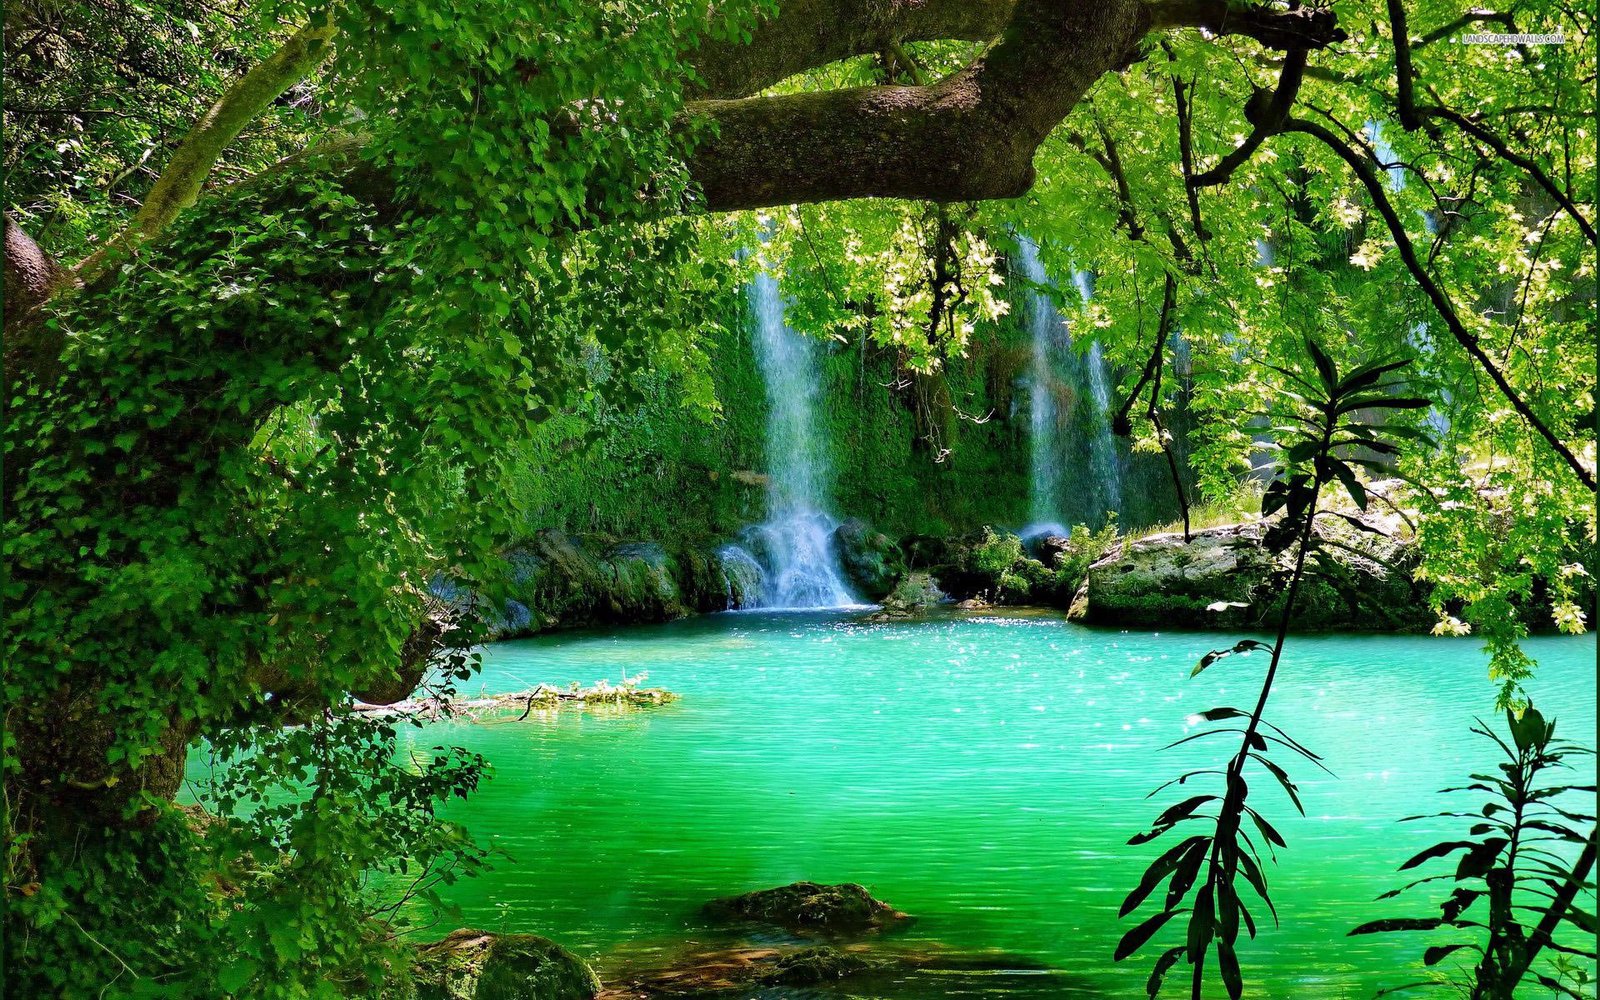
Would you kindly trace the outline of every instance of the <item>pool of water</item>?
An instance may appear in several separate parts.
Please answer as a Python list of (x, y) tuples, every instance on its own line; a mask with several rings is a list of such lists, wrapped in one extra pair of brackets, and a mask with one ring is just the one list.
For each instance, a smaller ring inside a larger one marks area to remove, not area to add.
[[(1194, 731), (1195, 713), (1220, 705), (1251, 707), (1266, 657), (1229, 657), (1191, 680), (1192, 665), (1223, 636), (1098, 631), (1035, 615), (876, 625), (840, 613), (729, 613), (657, 627), (545, 637), (487, 646), (482, 674), (466, 687), (494, 692), (639, 674), (684, 696), (668, 707), (608, 716), (576, 713), (493, 724), (450, 723), (414, 733), (419, 748), (450, 741), (486, 754), (496, 771), (478, 794), (451, 813), (505, 855), (490, 874), (451, 889), (471, 925), (545, 933), (606, 966), (621, 945), (681, 936), (707, 898), (800, 880), (853, 881), (920, 919), (909, 934), (959, 947), (1007, 949), (1051, 964), (1105, 997), (1142, 996), (1151, 953), (1114, 965), (1118, 904), (1165, 842), (1129, 848), (1125, 841), (1195, 786), (1144, 797), (1167, 777), (1226, 758), (1228, 741), (1158, 749)], [(1265, 781), (1251, 797), (1290, 841), (1268, 876), (1282, 924), (1241, 947), (1252, 997), (1370, 997), (1377, 987), (1407, 982), (1423, 942), (1403, 935), (1345, 938), (1350, 927), (1376, 917), (1437, 913), (1429, 896), (1374, 904), (1374, 896), (1398, 884), (1397, 864), (1457, 828), (1437, 821), (1397, 825), (1399, 817), (1448, 807), (1436, 790), (1495, 763), (1496, 748), (1467, 731), (1476, 715), (1492, 720), (1493, 691), (1476, 641), (1425, 637), (1292, 636), (1267, 717), (1324, 757), (1335, 778), (1285, 757), (1308, 812), (1304, 819)], [(1596, 728), (1595, 639), (1587, 637), (1530, 640), (1540, 667), (1529, 691), (1568, 736), (1588, 743)]]

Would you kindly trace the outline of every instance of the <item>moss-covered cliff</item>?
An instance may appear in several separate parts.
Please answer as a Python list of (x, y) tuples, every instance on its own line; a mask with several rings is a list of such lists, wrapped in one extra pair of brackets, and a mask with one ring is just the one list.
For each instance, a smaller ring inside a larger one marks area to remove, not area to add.
[[(1028, 373), (1033, 352), (1027, 331), (1010, 319), (978, 333), (967, 356), (952, 358), (933, 376), (903, 368), (895, 350), (856, 341), (832, 340), (821, 353), (818, 429), (830, 444), (833, 514), (864, 519), (891, 536), (955, 534), (986, 524), (1020, 527), (1028, 521), (1030, 468)], [(507, 484), (508, 496), (526, 512), (527, 528), (606, 533), (629, 539), (707, 540), (726, 537), (765, 516), (767, 390), (751, 344), (750, 321), (741, 297), (729, 296), (726, 331), (708, 346), (711, 379), (720, 413), (708, 420), (685, 404), (680, 380), (657, 374), (635, 384), (641, 401), (621, 406), (596, 400), (550, 421), (525, 447)], [(1124, 523), (1145, 524), (1170, 520), (1177, 514), (1162, 456), (1128, 455), (1124, 448)], [(1062, 418), (1083, 423), (1099, 419), (1091, 403), (1078, 400), (1069, 384), (1051, 387), (1066, 403)]]

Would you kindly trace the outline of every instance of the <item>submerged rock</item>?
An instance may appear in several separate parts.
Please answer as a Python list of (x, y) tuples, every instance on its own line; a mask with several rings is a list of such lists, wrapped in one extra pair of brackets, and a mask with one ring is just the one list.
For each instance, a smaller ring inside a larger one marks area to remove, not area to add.
[(714, 920), (764, 923), (798, 935), (855, 936), (903, 927), (914, 919), (875, 898), (862, 886), (851, 883), (827, 885), (803, 881), (780, 887), (714, 900), (703, 908), (704, 915)]
[(841, 951), (833, 947), (821, 946), (802, 949), (780, 955), (775, 962), (772, 969), (761, 976), (762, 981), (775, 984), (805, 986), (840, 980), (865, 971), (872, 967), (871, 963), (860, 955)]
[(594, 1000), (602, 986), (590, 966), (566, 949), (545, 938), (530, 934), (498, 934), (463, 928), (434, 943), (419, 947), (413, 970), (415, 1000)]
[(853, 517), (839, 525), (832, 534), (831, 541), (837, 555), (841, 571), (852, 588), (860, 596), (876, 602), (890, 594), (905, 575), (907, 567), (906, 559), (899, 545), (887, 536), (873, 530), (867, 522)]
[(713, 947), (686, 941), (687, 946), (665, 958), (658, 952), (642, 965), (621, 967), (610, 977), (600, 1000), (652, 1000), (656, 998), (720, 997), (729, 1000), (752, 1000), (782, 997), (873, 997), (882, 1000), (929, 1000), (934, 997), (998, 996), (1060, 1000), (1100, 997), (1075, 979), (1029, 958), (992, 950), (962, 951), (929, 941), (905, 944), (861, 943), (838, 946), (783, 946), (730, 943)]

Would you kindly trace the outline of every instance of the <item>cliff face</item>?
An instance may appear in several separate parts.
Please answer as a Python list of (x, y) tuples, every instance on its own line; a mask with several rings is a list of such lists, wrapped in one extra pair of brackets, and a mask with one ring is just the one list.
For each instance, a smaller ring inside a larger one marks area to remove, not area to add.
[[(991, 523), (1019, 528), (1029, 521), (1030, 421), (1027, 375), (1032, 354), (1027, 333), (1008, 320), (976, 335), (969, 356), (952, 359), (935, 375), (919, 375), (898, 365), (895, 351), (861, 343), (832, 341), (819, 355), (816, 431), (827, 443), (832, 514), (843, 520), (858, 516), (893, 538), (957, 535)], [(767, 394), (744, 317), (730, 304), (730, 323), (708, 348), (710, 384), (721, 412), (708, 421), (683, 404), (687, 393), (684, 382), (657, 372), (633, 384), (638, 401), (624, 406), (591, 402), (549, 421), (525, 447), (505, 485), (508, 498), (525, 510), (528, 536), (541, 529), (606, 533), (622, 539), (668, 541), (725, 539), (766, 516)], [(1165, 522), (1178, 516), (1162, 456), (1130, 455), (1119, 439), (1125, 526)], [(1062, 419), (1081, 422), (1092, 418), (1087, 405), (1066, 407)], [(1182, 434), (1182, 414), (1173, 414), (1173, 430)]]

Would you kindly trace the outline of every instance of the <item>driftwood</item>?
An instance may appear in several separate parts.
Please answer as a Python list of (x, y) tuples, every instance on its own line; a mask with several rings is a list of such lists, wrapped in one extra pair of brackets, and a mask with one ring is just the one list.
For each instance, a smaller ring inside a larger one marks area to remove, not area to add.
[[(664, 689), (639, 687), (644, 675), (625, 680), (621, 685), (614, 685), (605, 680), (586, 688), (574, 683), (564, 689), (542, 683), (531, 689), (517, 692), (473, 697), (448, 697), (430, 696), (386, 704), (377, 704), (355, 701), (352, 706), (353, 711), (372, 718), (412, 718), (428, 721), (465, 718), (472, 721), (523, 721), (535, 710), (544, 712), (567, 708), (577, 709), (651, 707), (678, 700), (678, 695)], [(521, 714), (514, 720), (502, 718), (518, 709)]]

